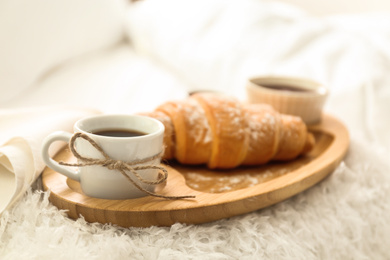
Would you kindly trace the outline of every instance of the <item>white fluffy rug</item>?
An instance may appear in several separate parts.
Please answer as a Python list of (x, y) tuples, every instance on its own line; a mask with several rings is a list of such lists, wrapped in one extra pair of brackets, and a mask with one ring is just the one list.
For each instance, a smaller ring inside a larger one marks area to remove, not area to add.
[(227, 259), (390, 259), (390, 253), (387, 248), (390, 243), (390, 226), (387, 222), (390, 218), (390, 167), (369, 149), (368, 145), (352, 141), (350, 151), (345, 160), (332, 175), (316, 186), (288, 200), (266, 209), (241, 216), (201, 225), (189, 225), (176, 224), (171, 227), (132, 228), (126, 229), (109, 225), (89, 224), (82, 219), (74, 221), (67, 218), (65, 212), (59, 210), (48, 202), (48, 194), (39, 190), (29, 191), (20, 202), (0, 217), (0, 259)]

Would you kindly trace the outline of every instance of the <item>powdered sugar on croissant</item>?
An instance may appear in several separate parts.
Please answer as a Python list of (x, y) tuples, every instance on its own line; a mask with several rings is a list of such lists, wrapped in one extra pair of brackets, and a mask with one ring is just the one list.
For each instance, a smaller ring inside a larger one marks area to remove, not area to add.
[(277, 112), (270, 106), (262, 104), (247, 104), (239, 102), (233, 98), (218, 94), (204, 93), (198, 93), (191, 96), (186, 100), (167, 102), (161, 105), (153, 112), (144, 114), (158, 119), (165, 125), (166, 129), (164, 138), (165, 150), (164, 159), (176, 158), (182, 164), (205, 164), (212, 169), (227, 169), (236, 167), (240, 165), (258, 165), (266, 163), (272, 160), (291, 160), (304, 153), (310, 151), (314, 144), (314, 138), (312, 134), (308, 133), (306, 125), (299, 117), (284, 115)]

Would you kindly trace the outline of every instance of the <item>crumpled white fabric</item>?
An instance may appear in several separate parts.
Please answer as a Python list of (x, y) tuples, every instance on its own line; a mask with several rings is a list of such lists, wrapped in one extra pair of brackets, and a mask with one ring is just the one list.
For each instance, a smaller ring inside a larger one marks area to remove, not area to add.
[[(0, 109), (0, 213), (12, 205), (32, 184), (38, 177), (45, 166), (41, 158), (40, 153), (43, 139), (52, 132), (61, 130), (71, 132), (73, 132), (73, 124), (79, 119), (85, 116), (99, 113), (98, 111), (86, 109), (67, 107), (35, 107), (37, 108), (15, 109)], [(51, 154), (56, 153), (65, 144), (56, 142), (52, 145)]]

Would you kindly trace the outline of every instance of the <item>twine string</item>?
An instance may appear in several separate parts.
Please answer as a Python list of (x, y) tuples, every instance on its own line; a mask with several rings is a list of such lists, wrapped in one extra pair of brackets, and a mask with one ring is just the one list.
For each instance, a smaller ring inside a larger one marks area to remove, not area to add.
[[(144, 165), (139, 165), (137, 164), (147, 163), (159, 158), (162, 156), (162, 152), (150, 157), (130, 162), (123, 162), (123, 161), (110, 158), (96, 142), (86, 134), (78, 132), (73, 135), (69, 142), (69, 146), (72, 153), (79, 161), (79, 163), (73, 163), (59, 162), (60, 165), (75, 167), (79, 167), (99, 165), (108, 169), (118, 171), (131, 183), (140, 190), (152, 196), (168, 199), (179, 199), (196, 198), (192, 195), (176, 196), (168, 196), (159, 194), (146, 190), (130, 177), (128, 173), (130, 173), (138, 179), (142, 184), (157, 185), (163, 183), (168, 179), (168, 171), (164, 167), (150, 164)], [(91, 158), (83, 156), (76, 150), (75, 143), (78, 138), (81, 138), (89, 142), (95, 149), (101, 153), (104, 159)], [(146, 180), (139, 175), (138, 170), (154, 169), (159, 170), (158, 178), (154, 181)]]

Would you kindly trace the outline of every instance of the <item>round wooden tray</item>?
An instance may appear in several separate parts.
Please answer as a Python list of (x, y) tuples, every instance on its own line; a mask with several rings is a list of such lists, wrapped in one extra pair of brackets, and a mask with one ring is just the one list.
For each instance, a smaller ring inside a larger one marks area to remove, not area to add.
[[(160, 194), (171, 195), (196, 195), (195, 199), (170, 200), (149, 196), (137, 199), (121, 200), (113, 200), (99, 199), (86, 196), (81, 190), (79, 183), (68, 178), (48, 168), (44, 170), (42, 177), (43, 185), (45, 190), (51, 190), (50, 201), (60, 209), (66, 209), (69, 217), (75, 219), (81, 215), (89, 222), (110, 223), (125, 227), (135, 226), (139, 227), (156, 226), (169, 226), (177, 222), (191, 224), (205, 223), (254, 211), (277, 203), (295, 195), (311, 187), (323, 179), (335, 169), (346, 154), (349, 144), (349, 134), (344, 125), (336, 119), (325, 114), (321, 123), (310, 127), (310, 131), (314, 133), (316, 140), (316, 146), (309, 154), (289, 162), (270, 163), (266, 165), (254, 167), (241, 167), (232, 170), (216, 171), (209, 170), (204, 167), (190, 167), (172, 163), (168, 167), (169, 175), (167, 185), (158, 191)], [(72, 155), (66, 147), (54, 159), (63, 161), (75, 161)]]

